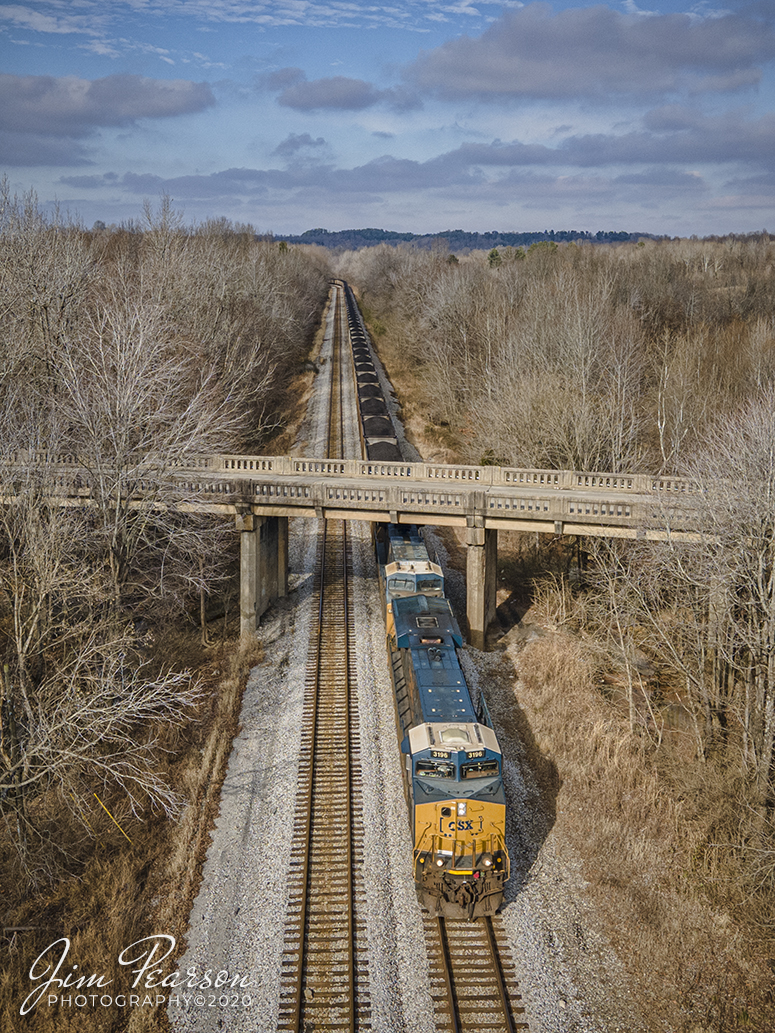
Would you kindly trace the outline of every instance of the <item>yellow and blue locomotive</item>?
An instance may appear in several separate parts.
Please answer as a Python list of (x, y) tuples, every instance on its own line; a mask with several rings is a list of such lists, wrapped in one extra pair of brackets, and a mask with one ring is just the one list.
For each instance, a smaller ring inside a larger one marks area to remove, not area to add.
[(483, 698), (477, 715), (455, 650), (463, 641), (448, 600), (444, 597), (442, 569), (431, 562), (417, 528), (390, 524), (381, 526), (376, 536), (382, 599), (385, 613), (398, 736), (404, 758), (404, 780), (414, 844), (414, 877), (420, 901), (433, 913), (452, 918), (474, 918), (495, 913), (502, 901), (510, 866), (505, 841), (505, 806), (501, 752)]

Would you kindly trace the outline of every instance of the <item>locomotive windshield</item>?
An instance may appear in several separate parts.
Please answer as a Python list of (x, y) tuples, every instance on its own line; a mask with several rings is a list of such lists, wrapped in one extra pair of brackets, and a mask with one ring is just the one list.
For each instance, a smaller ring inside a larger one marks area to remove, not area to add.
[(455, 779), (455, 764), (447, 761), (429, 760), (417, 760), (415, 768), (415, 774), (420, 777), (435, 778)]
[(403, 592), (411, 594), (415, 594), (415, 586), (413, 577), (391, 577), (388, 581), (388, 591), (392, 594)]
[(476, 762), (464, 764), (461, 768), (461, 775), (462, 779), (496, 777), (499, 773), (499, 766), (497, 761), (493, 760), (485, 760)]
[(432, 592), (442, 592), (442, 583), (441, 578), (435, 577), (424, 577), (417, 579), (417, 592), (421, 594), (428, 594)]

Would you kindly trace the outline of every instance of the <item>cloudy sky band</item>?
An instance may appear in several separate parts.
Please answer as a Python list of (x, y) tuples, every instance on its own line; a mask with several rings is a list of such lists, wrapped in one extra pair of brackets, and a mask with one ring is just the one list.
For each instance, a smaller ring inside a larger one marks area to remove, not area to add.
[(664, 0), (656, 11), (640, 11), (635, 4), (475, 5), (412, 2), (384, 6), (240, 0), (109, 0), (107, 6), (84, 0), (75, 8), (46, 0), (0, 6), (0, 164), (17, 188), (34, 187), (46, 202), (63, 202), (89, 219), (127, 219), (138, 198), (170, 192), (192, 220), (220, 215), (292, 233), (320, 224), (335, 229), (367, 223), (422, 232), (452, 228), (538, 229), (567, 222), (584, 229), (621, 227), (671, 234), (754, 231), (770, 223), (775, 195), (775, 5), (770, 0), (721, 10)]

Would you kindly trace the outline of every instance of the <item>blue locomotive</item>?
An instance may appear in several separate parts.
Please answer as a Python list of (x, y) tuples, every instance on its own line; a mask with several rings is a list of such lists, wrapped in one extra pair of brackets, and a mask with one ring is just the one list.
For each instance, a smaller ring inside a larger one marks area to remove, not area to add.
[[(414, 879), (421, 902), (434, 914), (472, 919), (495, 913), (502, 901), (510, 866), (505, 840), (506, 809), (500, 748), (483, 699), (480, 714), (474, 707), (456, 651), (464, 642), (448, 601), (444, 596), (442, 571), (432, 563), (416, 528), (389, 524), (379, 528), (376, 542), (398, 737), (404, 760), (404, 782), (414, 846)], [(402, 558), (411, 544), (412, 559)]]

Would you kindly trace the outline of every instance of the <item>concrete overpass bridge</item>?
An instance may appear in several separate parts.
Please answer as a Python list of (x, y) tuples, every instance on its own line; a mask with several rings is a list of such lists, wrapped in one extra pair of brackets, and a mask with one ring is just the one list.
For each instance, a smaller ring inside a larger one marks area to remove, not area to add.
[[(678, 478), (615, 473), (520, 469), (504, 467), (264, 456), (221, 455), (202, 458), (195, 466), (169, 468), (164, 474), (178, 486), (180, 510), (234, 517), (241, 541), (241, 634), (251, 635), (271, 601), (287, 593), (288, 518), (389, 521), (465, 528), (467, 555), (467, 614), (472, 645), (483, 649), (486, 629), (495, 614), (497, 579), (497, 532), (504, 530), (656, 540), (693, 538), (699, 489), (693, 482)], [(90, 495), (88, 463), (72, 456), (6, 457), (0, 478), (6, 485), (3, 495), (8, 499), (13, 467), (46, 466), (54, 494), (62, 505), (88, 505)], [(145, 505), (142, 476), (134, 505)], [(159, 474), (149, 468), (148, 493)]]

